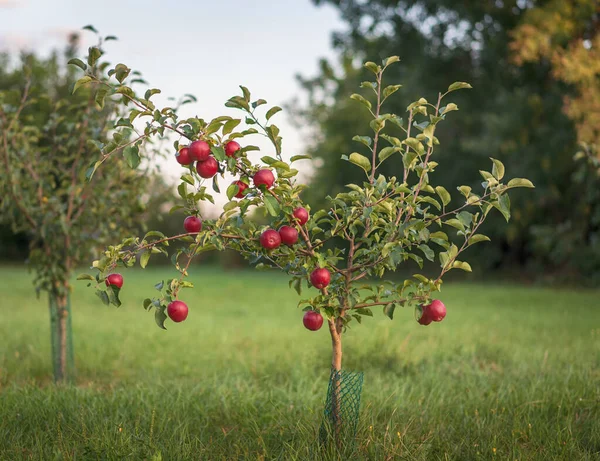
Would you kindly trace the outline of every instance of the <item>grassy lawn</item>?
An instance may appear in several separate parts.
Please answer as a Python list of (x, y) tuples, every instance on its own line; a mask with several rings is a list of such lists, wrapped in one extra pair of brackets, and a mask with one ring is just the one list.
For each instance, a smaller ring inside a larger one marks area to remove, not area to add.
[(161, 460), (301, 459), (520, 460), (600, 460), (600, 291), (556, 290), (505, 285), (447, 284), (440, 296), (450, 312), (444, 322), (424, 327), (414, 321), (412, 311), (398, 309), (392, 322), (377, 309), (375, 317), (355, 326), (345, 334), (344, 369), (365, 372), (360, 424), (353, 454), (318, 451), (317, 430), (321, 419), (329, 372), (330, 346), (327, 328), (313, 334), (303, 328), (295, 292), (287, 287), (287, 279), (271, 274), (203, 269), (192, 274), (196, 287), (181, 296), (191, 308), (188, 320), (182, 324), (168, 324), (168, 331), (160, 331), (140, 303), (157, 281), (172, 274), (164, 270), (127, 271), (121, 309), (103, 306), (84, 282), (77, 282), (73, 299), (77, 386), (58, 388), (51, 384), (47, 299), (36, 300), (28, 274), (22, 269), (0, 267), (0, 460), (104, 459)]

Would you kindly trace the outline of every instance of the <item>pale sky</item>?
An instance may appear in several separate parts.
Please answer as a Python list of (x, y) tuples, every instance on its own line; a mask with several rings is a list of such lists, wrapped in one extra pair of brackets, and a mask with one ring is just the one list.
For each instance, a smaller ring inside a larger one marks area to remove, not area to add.
[[(150, 85), (164, 90), (162, 96), (177, 96), (192, 92), (198, 99), (198, 104), (186, 106), (185, 115), (197, 115), (206, 119), (219, 115), (234, 115), (238, 113), (222, 106), (226, 99), (239, 92), (238, 84), (243, 84), (251, 90), (253, 97), (266, 99), (270, 105), (283, 105), (301, 91), (294, 77), (297, 73), (313, 76), (317, 71), (318, 58), (334, 56), (330, 44), (331, 31), (343, 28), (336, 11), (329, 7), (316, 8), (309, 0), (175, 0), (171, 1), (145, 0), (104, 0), (97, 2), (66, 0), (0, 0), (0, 50), (32, 49), (41, 52), (63, 45), (68, 34), (88, 24), (94, 25), (102, 35), (116, 35), (119, 41), (106, 43), (107, 58), (111, 63), (123, 62), (133, 69), (140, 70)], [(301, 132), (291, 126), (285, 113), (281, 113), (273, 120), (281, 129), (286, 157), (300, 153), (304, 145)], [(182, 172), (174, 162), (169, 162), (165, 169), (173, 176)], [(268, 145), (256, 139), (251, 142), (262, 147)]]

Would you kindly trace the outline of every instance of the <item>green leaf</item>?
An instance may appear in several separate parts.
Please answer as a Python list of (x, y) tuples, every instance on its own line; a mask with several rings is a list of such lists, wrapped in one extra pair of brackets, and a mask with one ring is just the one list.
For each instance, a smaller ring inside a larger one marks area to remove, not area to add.
[(117, 307), (121, 307), (121, 302), (119, 298), (119, 296), (120, 288), (112, 285), (108, 287), (107, 291), (109, 299), (109, 302)]
[(361, 136), (357, 135), (353, 137), (352, 140), (362, 143), (364, 145), (369, 148), (371, 147), (372, 140), (370, 137), (366, 136)]
[(383, 91), (383, 98), (384, 100), (397, 91), (403, 86), (401, 85), (388, 85)]
[(392, 321), (396, 305), (394, 303), (390, 303), (386, 305), (385, 305), (383, 310), (385, 315), (391, 319)]
[(247, 87), (240, 85), (241, 90), (242, 88), (243, 95), (245, 100), (249, 102), (250, 100), (251, 94)]
[(375, 74), (376, 74), (381, 70), (380, 66), (379, 66), (373, 62), (369, 62), (371, 61), (364, 63), (364, 67), (366, 68)]
[(280, 210), (280, 206), (279, 203), (276, 198), (269, 194), (264, 196), (264, 203), (266, 208), (270, 215), (274, 217), (278, 216)]
[(76, 58), (73, 58), (68, 61), (68, 64), (77, 66), (78, 67), (84, 71), (87, 69), (87, 65), (80, 59)]
[(473, 222), (473, 217), (475, 216), (471, 213), (466, 211), (461, 211), (456, 215), (458, 219), (465, 227), (465, 228), (470, 227)]
[(83, 27), (82, 30), (88, 30), (95, 33), (99, 33), (98, 32), (93, 25), (87, 25)]
[(448, 103), (443, 109), (442, 114), (445, 114), (452, 111), (456, 111), (458, 110), (458, 106), (454, 103)]
[(505, 172), (505, 168), (503, 164), (503, 163), (496, 159), (492, 158), (491, 158), (493, 165), (492, 174), (497, 180), (501, 180), (503, 177)]
[(123, 155), (126, 161), (130, 168), (135, 169), (139, 166), (140, 162), (139, 149), (136, 145), (131, 145), (126, 147), (123, 151)]
[(227, 158), (225, 152), (224, 148), (220, 146), (211, 146), (211, 148), (210, 149), (214, 156), (217, 161), (223, 161)]
[(77, 89), (93, 80), (92, 79), (90, 76), (84, 76), (75, 82), (73, 89), (73, 95), (77, 90)]
[(507, 185), (508, 188), (524, 187), (527, 188), (535, 188), (534, 184), (529, 180), (524, 178), (514, 178), (509, 181)]
[(493, 202), (493, 206), (499, 210), (505, 218), (507, 222), (509, 221), (510, 217), (510, 201), (509, 196), (505, 194), (501, 196), (497, 202)]
[(267, 111), (266, 116), (265, 116), (267, 121), (276, 114), (282, 110), (282, 108), (278, 106), (275, 106), (273, 107)]
[(435, 254), (433, 250), (428, 246), (424, 244), (420, 244), (418, 247), (424, 254), (426, 258), (430, 261), (434, 261)]
[(488, 236), (481, 234), (475, 234), (468, 238), (468, 240), (469, 246), (474, 244), (477, 243), (485, 241), (490, 241), (490, 239)]
[(140, 266), (143, 268), (145, 268), (150, 258), (151, 252), (149, 251), (144, 251), (140, 256)]
[(472, 269), (469, 263), (462, 261), (455, 260), (452, 264), (452, 268), (455, 268), (460, 269), (467, 272), (472, 272)]
[(385, 59), (384, 60), (384, 66), (386, 66), (386, 67), (392, 64), (400, 61), (400, 58), (397, 56), (392, 56)]
[(416, 151), (418, 155), (423, 155), (425, 150), (423, 145), (418, 139), (414, 138), (411, 137), (404, 140), (403, 143), (411, 148), (415, 151)]
[(160, 94), (162, 90), (158, 89), (147, 89), (145, 93), (144, 99), (148, 100), (155, 94)]
[(268, 165), (271, 165), (280, 161), (270, 156), (263, 156), (261, 159), (262, 162)]
[(446, 206), (450, 203), (451, 199), (451, 196), (447, 190), (442, 186), (438, 186), (434, 188), (436, 192), (441, 199), (444, 206)]
[(455, 91), (461, 89), (471, 89), (472, 87), (469, 83), (463, 82), (455, 82), (449, 86), (447, 92), (450, 92)]
[(225, 136), (232, 132), (241, 122), (241, 120), (239, 119), (231, 119), (225, 123), (222, 129), (222, 134)]
[(299, 278), (294, 281), (293, 286), (298, 295), (301, 295), (302, 291), (302, 280), (303, 279)]
[(157, 308), (155, 311), (155, 321), (158, 326), (162, 329), (166, 330), (164, 323), (167, 318), (167, 316), (164, 311), (164, 308)]
[(415, 151), (411, 150), (410, 150), (403, 155), (403, 164), (406, 169), (410, 169), (411, 168), (414, 161), (417, 157), (417, 153)]
[(106, 291), (101, 290), (97, 290), (95, 293), (101, 300), (105, 305), (109, 305), (110, 303), (109, 297)]
[(88, 274), (81, 274), (77, 276), (77, 280), (88, 280), (95, 281), (95, 278), (92, 276)]
[(359, 102), (365, 106), (370, 110), (371, 110), (372, 106), (370, 102), (365, 98), (359, 94), (352, 94), (350, 97), (350, 98)]
[(144, 298), (143, 305), (144, 309), (148, 310), (152, 303), (152, 300), (150, 298), (146, 298), (145, 300)]
[(95, 99), (96, 106), (98, 110), (102, 110), (104, 107), (105, 98), (107, 94), (107, 90), (103, 88), (97, 91), (94, 99)]
[(444, 224), (451, 226), (462, 231), (466, 230), (465, 229), (465, 227), (463, 223), (457, 219), (453, 219), (450, 219), (444, 222)]
[(398, 149), (394, 147), (384, 147), (378, 154), (378, 158), (380, 162), (382, 162), (398, 151)]
[(181, 180), (193, 186), (195, 183), (194, 177), (189, 174), (185, 174), (181, 176)]
[(307, 159), (311, 159), (313, 158), (309, 155), (295, 155), (290, 158), (290, 163), (292, 163), (299, 160)]
[(352, 163), (362, 168), (365, 172), (369, 172), (371, 168), (371, 164), (369, 160), (364, 156), (358, 153), (353, 153), (349, 156), (348, 160)]
[(235, 195), (239, 192), (239, 186), (235, 183), (233, 183), (227, 188), (226, 193), (228, 200), (232, 200)]
[(90, 66), (94, 66), (95, 64), (102, 55), (102, 54), (101, 50), (97, 47), (90, 47), (88, 51), (89, 51), (88, 57), (87, 61)]

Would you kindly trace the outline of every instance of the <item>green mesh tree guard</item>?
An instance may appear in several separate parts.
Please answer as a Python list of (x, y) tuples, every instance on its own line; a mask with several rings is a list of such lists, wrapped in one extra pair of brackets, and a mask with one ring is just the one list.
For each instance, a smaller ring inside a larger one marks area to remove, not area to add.
[(66, 301), (62, 307), (61, 303), (61, 299), (51, 292), (49, 296), (50, 318), (51, 342), (51, 348), (54, 378), (58, 382), (72, 380), (74, 377), (74, 354), (73, 347), (70, 296), (66, 294)]
[(330, 376), (324, 413), (324, 417), (320, 429), (320, 439), (322, 443), (332, 440), (339, 446), (353, 444), (356, 434), (359, 417), (360, 401), (364, 376), (362, 372), (347, 372), (343, 370), (338, 371), (332, 368)]

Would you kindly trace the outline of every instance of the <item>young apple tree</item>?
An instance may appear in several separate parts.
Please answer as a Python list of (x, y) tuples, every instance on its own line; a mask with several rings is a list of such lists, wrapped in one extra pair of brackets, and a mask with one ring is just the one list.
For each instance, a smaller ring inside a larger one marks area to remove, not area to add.
[[(129, 144), (138, 147), (157, 136), (174, 135), (175, 158), (182, 166), (181, 181), (177, 189), (188, 218), (180, 235), (166, 236), (156, 232), (128, 238), (107, 248), (101, 259), (94, 262), (99, 290), (103, 290), (104, 279), (119, 267), (132, 267), (138, 258), (143, 268), (153, 254), (170, 256), (180, 276), (157, 284), (159, 294), (144, 301), (144, 309), (154, 310), (157, 323), (163, 329), (168, 316), (175, 322), (183, 321), (189, 314), (181, 289), (193, 287), (186, 278), (193, 257), (204, 251), (231, 249), (245, 256), (253, 266), (277, 268), (290, 276), (290, 285), (300, 294), (305, 286), (309, 294), (298, 302), (305, 312), (303, 325), (310, 330), (319, 330), (325, 317), (332, 342), (332, 369), (342, 370), (342, 335), (351, 322), (373, 315), (372, 309), (379, 306), (390, 319), (397, 307), (415, 307), (417, 320), (425, 325), (444, 319), (446, 307), (432, 296), (441, 289), (443, 276), (451, 270), (472, 271), (463, 257), (468, 247), (490, 239), (478, 231), (490, 212), (496, 208), (508, 221), (510, 214), (509, 188), (534, 187), (529, 180), (517, 178), (504, 183), (505, 168), (499, 160), (491, 159), (491, 171), (479, 171), (483, 179), (480, 191), (461, 185), (454, 197), (444, 188), (433, 184), (434, 173), (441, 168), (434, 156), (440, 143), (435, 135), (437, 126), (459, 108), (449, 100), (454, 91), (471, 87), (467, 83), (455, 82), (432, 103), (422, 97), (408, 105), (405, 118), (384, 111), (385, 101), (401, 88), (398, 84), (384, 85), (384, 71), (400, 59), (390, 56), (379, 65), (370, 61), (364, 65), (374, 76), (361, 85), (367, 93), (350, 96), (372, 116), (368, 134), (355, 135), (359, 151), (341, 157), (365, 172), (362, 184), (347, 184), (347, 191), (329, 199), (329, 208), (311, 211), (300, 196), (306, 185), (296, 182), (295, 162), (307, 157), (300, 155), (284, 160), (279, 129), (271, 122), (280, 107), (268, 107), (265, 99), (253, 99), (249, 90), (242, 86), (240, 95), (230, 98), (225, 105), (242, 111), (242, 118), (222, 116), (208, 121), (198, 117), (180, 118), (172, 107), (156, 107), (151, 99), (158, 89), (148, 89), (142, 98), (128, 85), (129, 68), (121, 63), (102, 76), (94, 66), (93, 58), (80, 82), (91, 85), (98, 94), (129, 107), (129, 115), (117, 124), (143, 123), (143, 131)], [(440, 269), (433, 275), (418, 273), (401, 283), (382, 278), (403, 263), (422, 269), (424, 260), (439, 261)], [(226, 189), (228, 201), (217, 219), (202, 219), (197, 203), (213, 200), (210, 188), (218, 192), (220, 187)], [(257, 134), (270, 139), (273, 153), (261, 156), (246, 139)], [(398, 176), (384, 177), (377, 169), (383, 162), (398, 161)], [(271, 219), (268, 225), (256, 225), (248, 216), (258, 207)], [(122, 148), (123, 144), (104, 147), (96, 165), (105, 162)], [(169, 244), (174, 241), (186, 242), (185, 248), (169, 253)], [(222, 185), (224, 172), (237, 178), (230, 184)], [(392, 136), (390, 127), (403, 134), (399, 137)]]
[[(120, 158), (91, 179), (90, 162), (94, 162), (101, 148), (125, 143), (131, 137), (127, 129), (113, 132), (119, 108), (115, 103), (104, 104), (97, 94), (83, 88), (72, 96), (73, 85), (77, 86), (76, 69), (66, 65), (66, 60), (75, 55), (76, 40), (74, 36), (65, 56), (54, 54), (47, 59), (40, 59), (32, 55), (24, 56), (21, 64), (13, 66), (7, 65), (0, 76), (0, 218), (16, 231), (26, 233), (30, 240), (29, 265), (35, 274), (34, 284), (37, 292), (45, 291), (49, 294), (51, 317), (52, 347), (55, 380), (62, 381), (69, 377), (73, 371), (69, 293), (71, 275), (77, 265), (92, 258), (92, 250), (102, 248), (112, 240), (135, 231), (142, 218), (140, 197), (147, 191), (147, 175), (131, 168), (138, 166), (139, 158), (127, 151), (124, 159)], [(100, 294), (106, 303), (117, 299), (111, 291)]]

